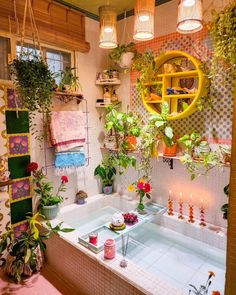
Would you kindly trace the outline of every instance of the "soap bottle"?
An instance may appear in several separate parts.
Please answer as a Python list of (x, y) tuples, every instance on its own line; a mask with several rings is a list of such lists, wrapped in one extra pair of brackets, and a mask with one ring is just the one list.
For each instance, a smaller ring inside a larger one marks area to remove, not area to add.
[(118, 98), (115, 90), (113, 90), (113, 94), (112, 95), (111, 100), (113, 103), (118, 101)]
[(103, 96), (104, 100), (105, 105), (106, 104), (110, 104), (111, 102), (111, 96), (110, 92), (108, 88), (105, 88), (105, 91)]

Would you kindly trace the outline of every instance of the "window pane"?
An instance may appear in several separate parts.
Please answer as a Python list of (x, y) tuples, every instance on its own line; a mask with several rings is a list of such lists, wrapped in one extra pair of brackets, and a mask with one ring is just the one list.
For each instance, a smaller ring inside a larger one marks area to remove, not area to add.
[(10, 42), (9, 38), (0, 37), (0, 79), (2, 79), (9, 80), (10, 78), (9, 74), (8, 61), (8, 55), (10, 52)]
[(22, 50), (20, 44), (18, 43), (16, 47), (16, 51), (18, 58), (22, 52), (23, 54), (23, 59), (29, 59), (27, 58), (32, 59), (33, 57), (33, 55), (40, 55), (40, 50), (34, 47), (36, 46), (32, 45), (34, 44), (24, 43)]
[[(70, 67), (71, 65), (71, 55), (72, 54), (61, 51), (50, 49), (47, 48), (46, 51), (46, 59), (50, 69), (53, 73), (61, 73), (66, 67)], [(55, 79), (57, 84), (59, 84), (61, 80), (61, 78), (62, 77), (58, 76)]]

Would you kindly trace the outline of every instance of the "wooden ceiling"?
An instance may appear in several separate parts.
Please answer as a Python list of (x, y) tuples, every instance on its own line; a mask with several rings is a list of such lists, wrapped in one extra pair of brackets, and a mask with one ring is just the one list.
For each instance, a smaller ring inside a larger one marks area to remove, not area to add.
[[(93, 18), (93, 19), (97, 20), (99, 19), (98, 12), (98, 8), (103, 5), (109, 4), (115, 7), (118, 15), (118, 20), (124, 18), (124, 14), (125, 10), (127, 12), (127, 16), (133, 15), (134, 1), (135, 0), (108, 0), (110, 1), (104, 0), (55, 0), (55, 1), (65, 5), (72, 8), (77, 9), (85, 13), (87, 17)], [(172, 0), (156, 0), (155, 2), (156, 6), (170, 1)]]

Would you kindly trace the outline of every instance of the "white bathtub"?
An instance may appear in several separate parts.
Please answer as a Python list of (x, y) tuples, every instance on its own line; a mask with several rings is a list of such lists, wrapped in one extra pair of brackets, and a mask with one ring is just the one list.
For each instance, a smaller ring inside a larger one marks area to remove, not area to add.
[[(161, 222), (159, 217), (151, 224), (142, 225), (134, 231), (133, 236), (129, 244), (130, 250), (130, 255), (128, 255), (128, 267), (124, 269), (119, 266), (122, 257), (119, 250), (115, 259), (110, 261), (103, 258), (103, 252), (96, 254), (78, 243), (78, 237), (92, 230), (93, 223), (90, 222), (88, 227), (86, 227), (86, 221), (95, 216), (96, 212), (101, 212), (105, 208), (114, 208), (108, 212), (116, 209), (123, 211), (129, 211), (137, 207), (137, 201), (129, 201), (117, 195), (108, 196), (102, 195), (98, 195), (90, 197), (85, 205), (72, 204), (62, 208), (57, 219), (53, 220), (51, 224), (55, 225), (64, 220), (64, 226), (76, 228), (76, 230), (70, 233), (63, 233), (58, 236), (54, 236), (47, 242), (47, 257), (50, 266), (59, 273), (62, 279), (74, 286), (77, 290), (74, 294), (102, 294), (113, 295), (120, 294), (125, 295), (140, 294), (177, 295), (188, 294), (184, 284), (180, 285), (177, 280), (171, 278), (171, 273), (167, 280), (160, 269), (162, 262), (165, 269), (165, 257), (170, 252), (176, 254), (175, 242), (179, 241), (178, 247), (182, 249), (182, 252), (188, 252), (190, 261), (194, 258), (195, 264), (201, 262), (200, 252), (204, 249), (208, 260), (217, 257), (220, 266), (224, 265), (224, 251), (214, 248), (195, 240), (186, 237), (162, 226), (155, 224)], [(181, 263), (175, 265), (182, 270), (176, 272), (176, 276), (182, 271), (187, 271), (186, 276), (197, 272), (187, 259), (183, 268)], [(189, 251), (192, 247), (197, 254), (193, 257), (193, 250)], [(217, 289), (222, 290), (222, 283)], [(145, 242), (152, 243), (146, 247)], [(222, 275), (221, 268), (218, 272)], [(155, 242), (150, 242), (153, 238)], [(109, 217), (104, 215), (105, 219)], [(166, 216), (164, 219), (166, 224)], [(101, 223), (105, 221), (101, 219)], [(186, 288), (188, 284), (186, 280)], [(196, 263), (196, 256), (198, 260)]]

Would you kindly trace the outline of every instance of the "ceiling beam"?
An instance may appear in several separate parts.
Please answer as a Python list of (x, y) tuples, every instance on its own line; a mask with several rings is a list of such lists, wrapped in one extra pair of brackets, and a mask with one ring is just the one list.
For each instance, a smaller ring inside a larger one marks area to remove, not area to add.
[[(94, 20), (99, 21), (99, 16), (86, 10), (82, 9), (79, 7), (69, 3), (63, 0), (54, 0), (54, 1), (64, 5), (68, 7), (79, 11), (83, 13), (88, 17)], [(155, 0), (155, 6), (158, 6), (171, 1), (173, 0)], [(133, 9), (126, 12), (126, 17), (129, 17), (134, 15), (134, 9)], [(124, 19), (125, 15), (125, 13), (122, 13), (118, 15), (117, 18), (118, 21)]]

